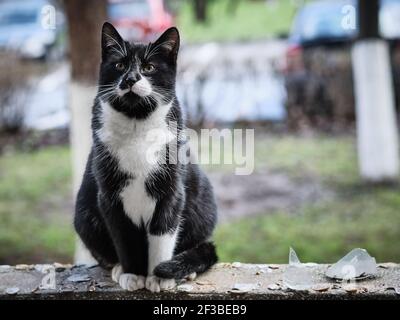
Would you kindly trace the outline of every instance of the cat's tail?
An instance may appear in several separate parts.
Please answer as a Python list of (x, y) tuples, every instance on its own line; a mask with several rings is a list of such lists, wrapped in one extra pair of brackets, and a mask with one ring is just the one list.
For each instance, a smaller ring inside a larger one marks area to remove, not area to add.
[(193, 273), (203, 273), (218, 261), (215, 245), (211, 242), (205, 242), (195, 247), (182, 252), (176, 255), (170, 260), (160, 263), (154, 270), (154, 275), (162, 278), (171, 279), (182, 279)]

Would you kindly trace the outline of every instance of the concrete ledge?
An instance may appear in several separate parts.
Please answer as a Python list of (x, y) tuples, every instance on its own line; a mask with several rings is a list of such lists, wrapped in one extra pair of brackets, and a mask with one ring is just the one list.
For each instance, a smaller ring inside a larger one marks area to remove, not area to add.
[(351, 283), (342, 283), (333, 281), (325, 277), (324, 273), (328, 265), (317, 265), (313, 268), (312, 287), (306, 291), (296, 291), (286, 288), (283, 282), (284, 272), (287, 265), (261, 265), (234, 263), (220, 263), (213, 267), (210, 271), (194, 280), (181, 283), (176, 289), (155, 294), (145, 290), (130, 292), (122, 290), (117, 284), (113, 283), (108, 272), (96, 266), (89, 268), (82, 266), (61, 265), (57, 263), (53, 265), (34, 265), (0, 266), (0, 299), (111, 299), (175, 299), (277, 299), (281, 300), (290, 299), (312, 300), (317, 299), (400, 299), (400, 265), (392, 263), (380, 264), (378, 268), (378, 274), (375, 278)]

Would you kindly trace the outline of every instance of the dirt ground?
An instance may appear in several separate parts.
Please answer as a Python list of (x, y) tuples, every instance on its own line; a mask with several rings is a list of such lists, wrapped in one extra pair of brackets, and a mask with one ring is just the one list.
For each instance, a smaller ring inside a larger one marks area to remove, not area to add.
[(304, 177), (300, 179), (292, 179), (286, 173), (263, 170), (265, 171), (257, 171), (248, 176), (241, 176), (230, 174), (217, 172), (207, 173), (210, 179), (215, 191), (219, 212), (219, 222), (226, 222), (233, 219), (283, 210), (293, 212), (299, 207), (307, 203), (313, 203), (333, 196), (333, 191), (329, 190), (324, 187), (313, 177)]

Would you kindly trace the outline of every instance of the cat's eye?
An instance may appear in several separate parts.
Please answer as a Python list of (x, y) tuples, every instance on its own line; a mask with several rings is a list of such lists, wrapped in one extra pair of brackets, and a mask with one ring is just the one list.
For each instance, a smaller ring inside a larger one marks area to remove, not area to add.
[(152, 64), (147, 64), (143, 66), (142, 67), (142, 72), (147, 73), (151, 73), (155, 71), (155, 66)]
[(115, 64), (115, 68), (120, 71), (124, 70), (125, 69), (125, 65), (122, 63), (120, 62)]

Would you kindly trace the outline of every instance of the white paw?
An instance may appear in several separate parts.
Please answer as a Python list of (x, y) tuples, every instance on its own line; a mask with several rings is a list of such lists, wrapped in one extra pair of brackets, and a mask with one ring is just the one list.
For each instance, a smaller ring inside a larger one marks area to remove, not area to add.
[(119, 285), (124, 289), (129, 291), (133, 291), (137, 290), (142, 289), (145, 287), (145, 278), (144, 276), (127, 273), (124, 273), (120, 275), (119, 280)]
[(176, 283), (174, 279), (165, 279), (154, 276), (148, 276), (146, 279), (146, 289), (147, 289), (152, 292), (158, 292), (173, 289), (176, 285)]
[(113, 268), (111, 272), (111, 276), (112, 280), (118, 283), (119, 281), (120, 276), (123, 272), (122, 267), (120, 264), (116, 264)]
[(195, 280), (197, 276), (197, 274), (198, 273), (194, 272), (192, 273), (187, 276), (186, 275), (186, 280), (191, 281)]

